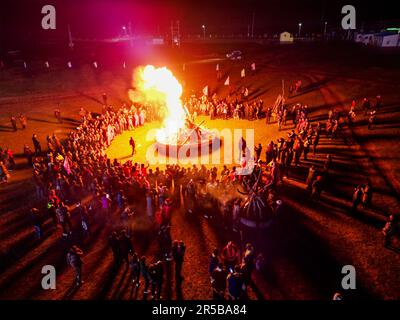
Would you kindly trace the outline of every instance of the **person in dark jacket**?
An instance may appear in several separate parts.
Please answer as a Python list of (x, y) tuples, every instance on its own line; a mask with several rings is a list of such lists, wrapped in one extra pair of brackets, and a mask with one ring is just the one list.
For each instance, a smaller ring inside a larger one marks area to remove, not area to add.
[(241, 298), (243, 293), (243, 288), (242, 290), (243, 284), (243, 277), (240, 271), (240, 267), (241, 266), (237, 265), (234, 267), (234, 271), (233, 273), (229, 273), (227, 277), (228, 287), (229, 298), (232, 300), (237, 300)]
[(129, 264), (129, 254), (133, 254), (133, 248), (132, 243), (125, 230), (124, 229), (119, 237), (119, 245), (121, 257), (121, 259), (125, 261), (128, 266)]
[(354, 189), (352, 201), (352, 209), (353, 211), (357, 211), (357, 208), (360, 203), (361, 203), (362, 197), (362, 187), (363, 186), (359, 185)]
[(144, 256), (142, 256), (140, 260), (140, 272), (144, 280), (145, 284), (144, 288), (144, 292), (143, 292), (146, 297), (149, 292), (148, 291), (148, 290), (151, 279), (151, 275), (150, 272), (148, 264), (147, 266), (146, 257)]
[(220, 261), (217, 266), (213, 271), (211, 276), (212, 280), (211, 283), (213, 291), (213, 299), (216, 300), (225, 300), (226, 280), (227, 275), (222, 263)]
[(219, 262), (220, 262), (219, 257), (219, 251), (217, 248), (213, 250), (213, 252), (210, 257), (209, 261), (209, 273), (211, 277), (212, 273), (216, 267), (217, 267)]
[(131, 153), (132, 157), (135, 153), (135, 142), (133, 138), (134, 137), (130, 137), (129, 146), (130, 144), (132, 151), (132, 155)]
[(130, 262), (131, 276), (133, 286), (134, 285), (137, 287), (139, 287), (140, 283), (140, 263), (138, 257), (136, 253), (132, 253), (132, 258)]
[(150, 266), (149, 268), (151, 277), (152, 285), (152, 298), (155, 299), (159, 300), (162, 298), (161, 296), (163, 281), (164, 270), (163, 269), (163, 265), (162, 261), (158, 261)]
[(39, 155), (41, 152), (41, 146), (36, 134), (35, 133), (32, 137), (32, 140), (34, 145), (35, 155)]
[(117, 232), (113, 231), (109, 237), (109, 244), (112, 250), (114, 259), (114, 263), (115, 265), (119, 265), (121, 261), (120, 247)]
[(82, 271), (82, 262), (81, 258), (83, 255), (83, 251), (75, 245), (70, 248), (67, 254), (67, 261), (70, 266), (74, 269), (76, 285), (79, 286), (83, 283), (81, 275)]
[(184, 260), (185, 250), (186, 252), (186, 247), (183, 241), (177, 242), (179, 241), (175, 240), (172, 247), (172, 254), (175, 264), (175, 278), (177, 282), (181, 282), (184, 279), (182, 275), (182, 268)]
[(35, 232), (37, 238), (40, 239), (42, 238), (42, 231), (43, 217), (40, 212), (37, 208), (32, 208), (31, 211), (31, 218), (34, 226)]

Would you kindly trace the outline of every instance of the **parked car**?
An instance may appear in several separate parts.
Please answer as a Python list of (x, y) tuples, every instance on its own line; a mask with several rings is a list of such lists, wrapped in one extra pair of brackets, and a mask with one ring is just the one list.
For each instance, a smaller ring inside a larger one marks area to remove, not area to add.
[(236, 50), (226, 54), (226, 57), (231, 60), (241, 60), (242, 58), (242, 52), (238, 50)]

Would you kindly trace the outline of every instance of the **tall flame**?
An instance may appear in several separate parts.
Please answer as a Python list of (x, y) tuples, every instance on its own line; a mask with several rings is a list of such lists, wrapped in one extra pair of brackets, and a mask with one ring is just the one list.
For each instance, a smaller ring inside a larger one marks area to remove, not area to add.
[(185, 112), (183, 108), (181, 99), (182, 91), (182, 86), (169, 69), (165, 67), (156, 68), (152, 65), (148, 65), (143, 68), (137, 69), (134, 78), (134, 84), (146, 102), (150, 102), (159, 104), (161, 108), (164, 108), (164, 112), (163, 127), (157, 133), (157, 139), (160, 141), (176, 141), (179, 130), (184, 127), (185, 121)]

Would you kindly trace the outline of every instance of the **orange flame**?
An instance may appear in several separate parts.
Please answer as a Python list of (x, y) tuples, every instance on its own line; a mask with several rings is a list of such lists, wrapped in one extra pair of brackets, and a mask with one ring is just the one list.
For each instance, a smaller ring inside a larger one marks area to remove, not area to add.
[[(160, 107), (164, 107), (164, 112), (163, 127), (156, 134), (157, 140), (171, 143), (176, 141), (179, 130), (184, 127), (185, 121), (185, 112), (183, 108), (181, 99), (182, 91), (182, 86), (169, 69), (165, 67), (156, 68), (152, 65), (147, 65), (136, 70), (134, 77), (134, 84), (146, 102), (158, 103)], [(137, 97), (133, 98), (130, 92), (131, 100), (138, 100)]]

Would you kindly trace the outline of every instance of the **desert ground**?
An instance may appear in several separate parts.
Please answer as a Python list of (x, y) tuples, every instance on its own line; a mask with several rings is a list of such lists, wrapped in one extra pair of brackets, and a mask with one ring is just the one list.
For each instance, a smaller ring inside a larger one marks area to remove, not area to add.
[[(133, 292), (127, 269), (113, 270), (112, 253), (106, 238), (114, 226), (93, 225), (91, 239), (81, 244), (85, 253), (83, 275), (85, 282), (79, 290), (72, 286), (73, 274), (65, 260), (66, 243), (61, 240), (61, 231), (51, 232), (49, 220), (45, 225), (45, 235), (41, 241), (36, 240), (28, 215), (30, 208), (36, 205), (31, 169), (22, 154), (24, 144), (32, 145), (31, 134), (36, 133), (44, 147), (47, 135), (54, 133), (63, 138), (78, 125), (80, 107), (99, 113), (102, 107), (101, 94), (106, 92), (112, 105), (117, 107), (128, 101), (128, 90), (131, 86), (132, 71), (137, 64), (167, 65), (184, 85), (184, 94), (199, 92), (206, 85), (219, 96), (226, 96), (228, 88), (216, 80), (215, 66), (218, 62), (225, 76), (229, 75), (234, 86), (246, 85), (249, 89), (250, 99), (263, 99), (265, 106), (272, 105), (285, 82), (285, 87), (297, 80), (302, 80), (304, 90), (288, 98), (287, 104), (301, 103), (309, 105), (311, 121), (325, 123), (330, 108), (348, 111), (352, 100), (360, 101), (364, 97), (382, 96), (383, 106), (377, 116), (377, 124), (372, 131), (367, 129), (367, 117), (358, 108), (356, 124), (351, 128), (345, 126), (339, 137), (333, 140), (322, 135), (319, 150), (315, 156), (311, 154), (279, 188), (285, 207), (276, 224), (262, 233), (244, 232), (244, 241), (253, 243), (257, 252), (263, 252), (267, 262), (266, 273), (254, 273), (249, 295), (250, 299), (294, 300), (329, 299), (340, 287), (343, 265), (353, 265), (357, 272), (357, 289), (343, 292), (347, 299), (400, 299), (400, 244), (395, 248), (384, 248), (381, 230), (388, 215), (399, 212), (400, 172), (400, 130), (399, 53), (346, 44), (305, 43), (284, 46), (238, 45), (183, 45), (181, 49), (167, 50), (160, 49), (136, 53), (123, 70), (120, 56), (102, 60), (97, 70), (90, 63), (92, 58), (76, 57), (80, 63), (70, 70), (57, 62), (59, 67), (41, 72), (40, 61), (32, 63), (32, 73), (17, 67), (0, 70), (0, 147), (10, 147), (14, 152), (17, 163), (9, 182), (0, 184), (0, 299), (141, 299), (141, 292)], [(176, 287), (173, 278), (168, 273), (162, 296), (168, 299), (212, 299), (207, 259), (214, 247), (222, 247), (230, 238), (240, 242), (238, 234), (224, 229), (222, 221), (205, 219), (201, 216), (189, 217), (177, 209), (172, 218), (172, 238), (185, 241), (187, 249), (183, 270), (184, 282), (180, 288)], [(143, 127), (118, 136), (107, 151), (108, 157), (144, 163), (145, 138), (147, 130), (158, 127), (159, 123), (148, 123)], [(265, 120), (211, 120), (200, 116), (208, 128), (254, 128), (256, 141), (264, 146), (271, 140), (275, 141), (293, 128), (291, 120), (280, 132), (275, 122), (266, 126)], [(319, 202), (309, 202), (305, 182), (308, 167), (312, 164), (321, 165), (329, 153), (334, 160), (332, 180)], [(139, 206), (133, 229), (133, 244), (140, 255), (155, 256), (158, 250), (152, 226)], [(374, 193), (371, 207), (354, 214), (350, 211), (353, 188), (367, 178), (371, 179)], [(48, 264), (57, 266), (57, 290), (41, 290), (41, 267)], [(20, 113), (26, 114), (29, 123), (25, 130), (12, 131), (9, 118)], [(224, 54), (238, 47), (244, 52), (244, 60), (231, 62), (225, 59)], [(129, 136), (134, 136), (139, 145), (137, 154), (130, 158)], [(240, 79), (240, 70), (256, 62), (256, 72)], [(58, 102), (61, 106), (63, 124), (59, 124), (52, 114)], [(184, 62), (187, 70), (181, 70)]]

